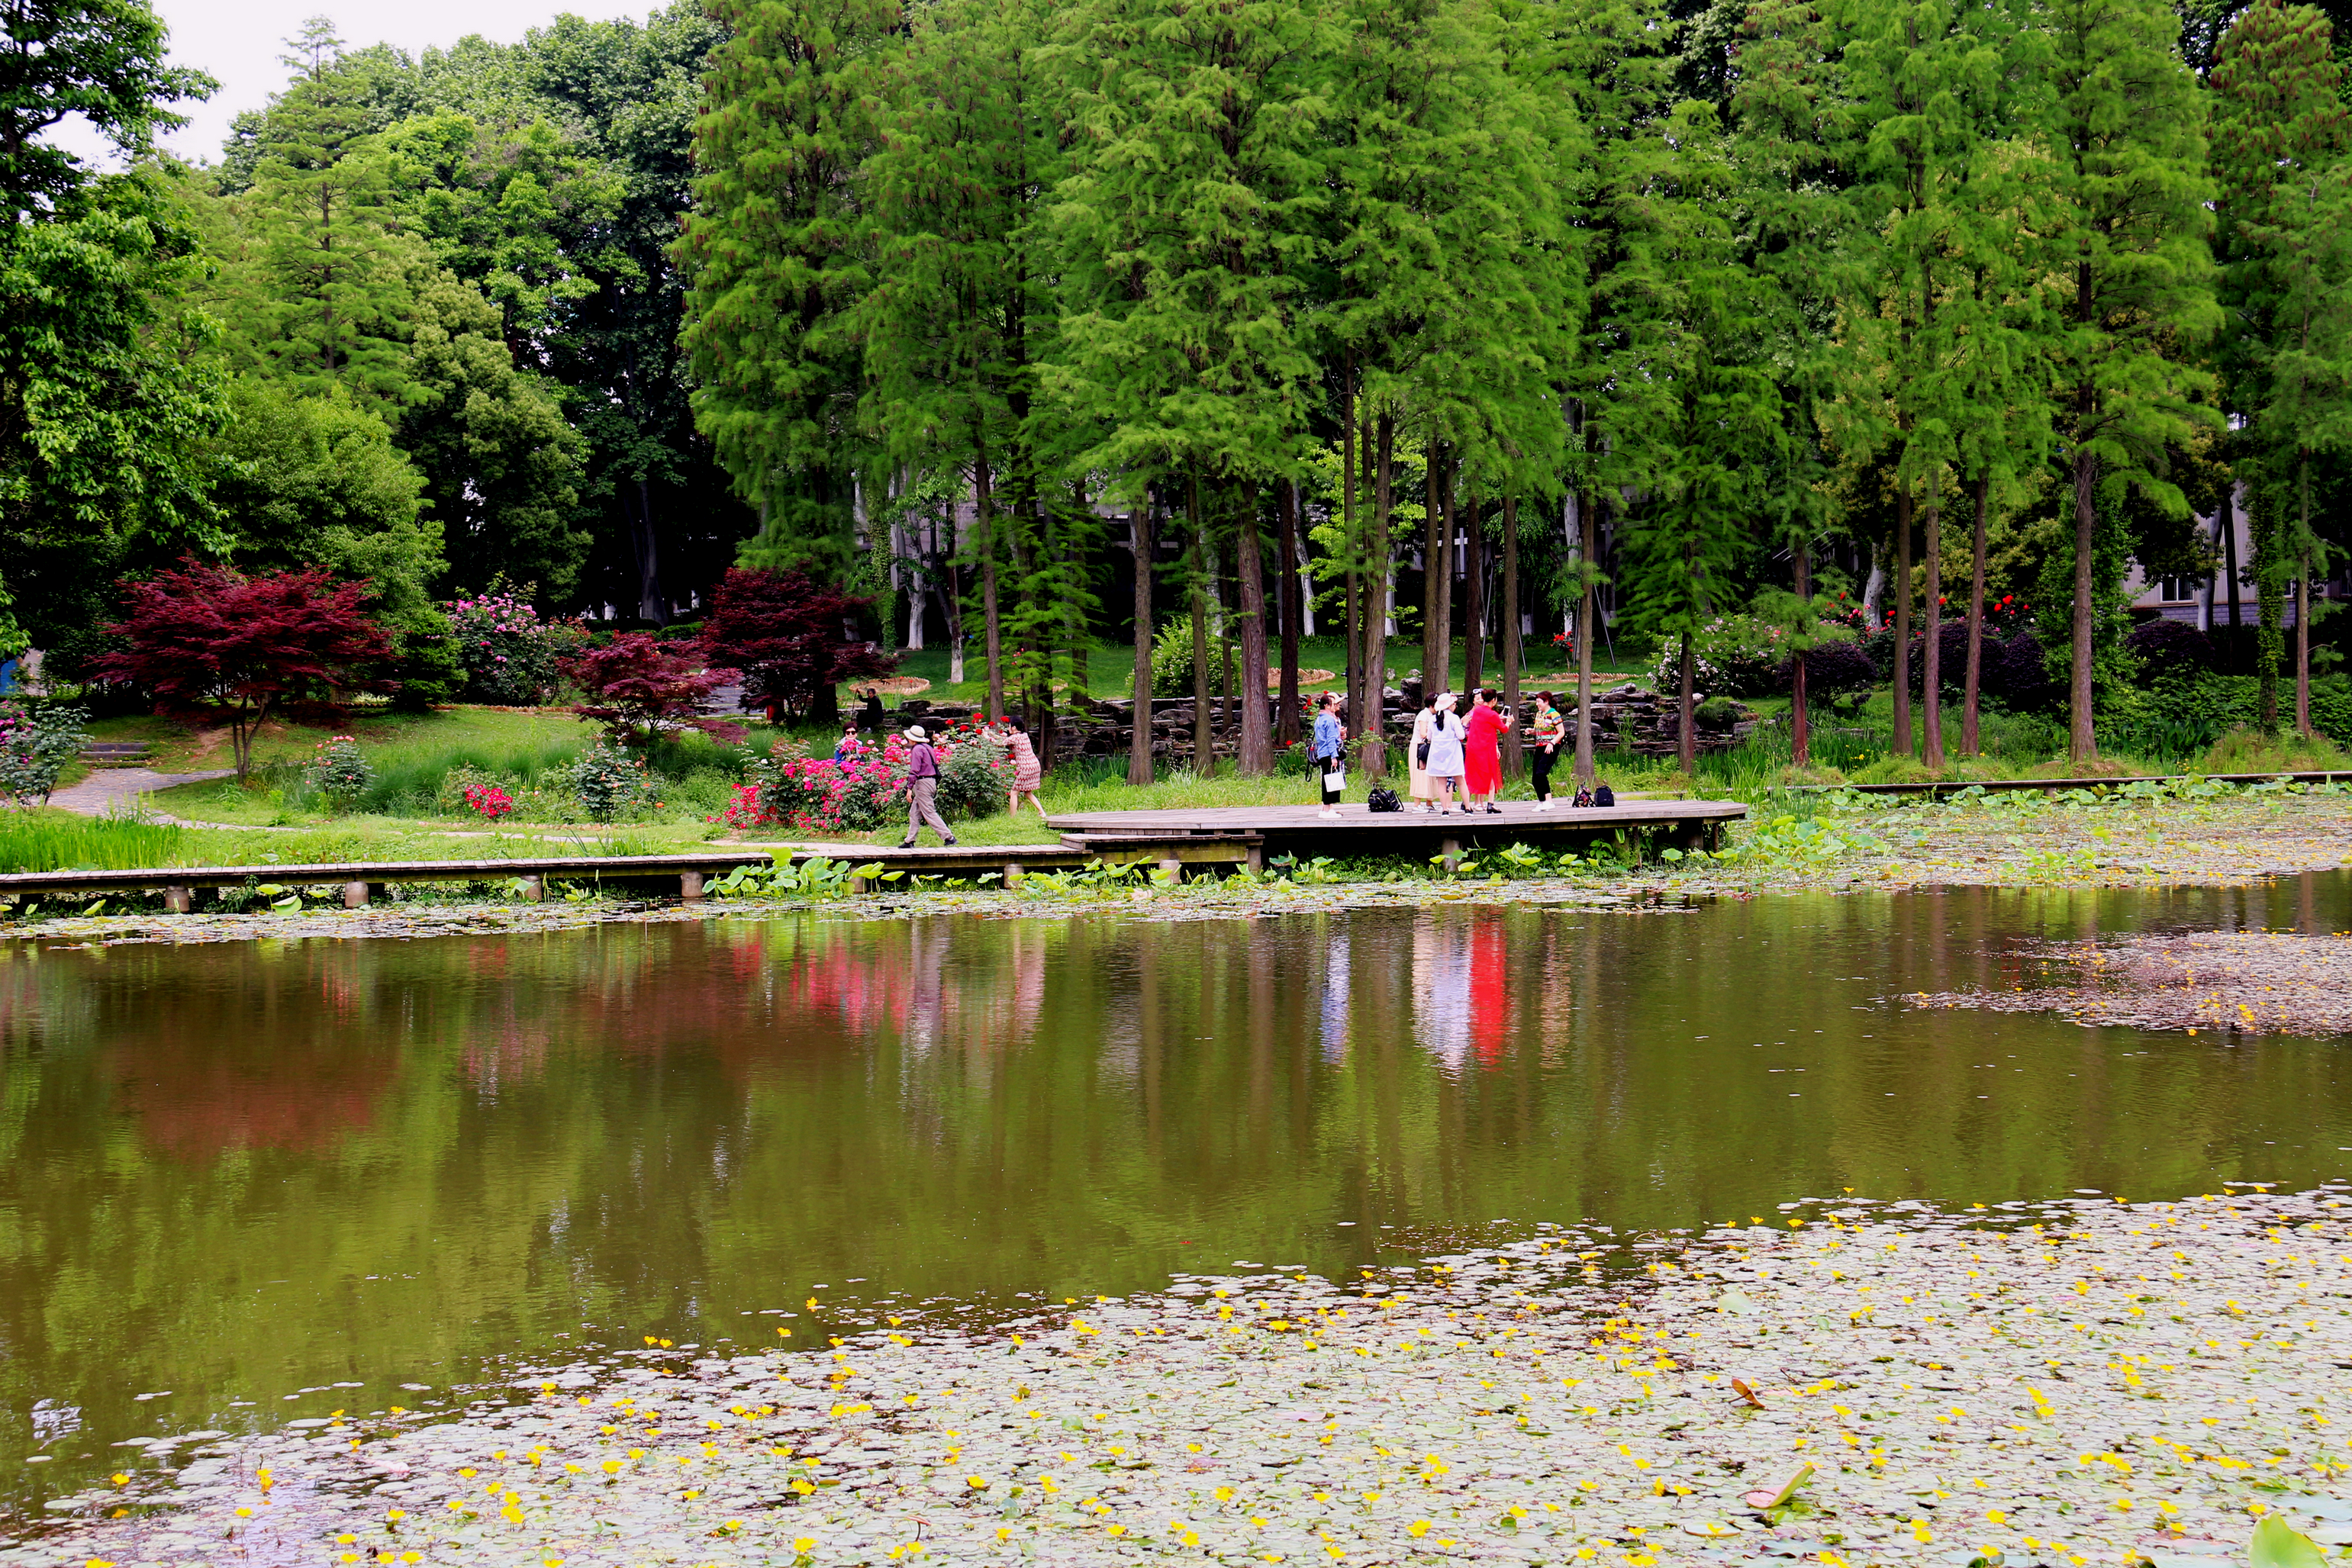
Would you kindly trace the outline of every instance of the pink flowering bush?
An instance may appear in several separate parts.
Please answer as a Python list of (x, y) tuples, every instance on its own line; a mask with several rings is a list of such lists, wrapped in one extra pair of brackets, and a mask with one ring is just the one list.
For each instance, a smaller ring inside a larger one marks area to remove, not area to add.
[[(841, 763), (805, 756), (796, 743), (780, 743), (770, 757), (751, 763), (754, 782), (740, 787), (723, 815), (730, 826), (745, 829), (781, 827), (813, 832), (866, 831), (905, 815), (911, 741), (894, 737)], [(942, 815), (951, 820), (983, 815), (1002, 804), (1013, 768), (1003, 749), (978, 739), (978, 727), (967, 720), (942, 729), (933, 742), (940, 771), (937, 800)]]
[(463, 695), (469, 700), (499, 705), (531, 706), (547, 700), (558, 682), (560, 661), (584, 644), (587, 633), (574, 623), (542, 620), (524, 594), (496, 589), (476, 597), (457, 600), (447, 608), (466, 682)]

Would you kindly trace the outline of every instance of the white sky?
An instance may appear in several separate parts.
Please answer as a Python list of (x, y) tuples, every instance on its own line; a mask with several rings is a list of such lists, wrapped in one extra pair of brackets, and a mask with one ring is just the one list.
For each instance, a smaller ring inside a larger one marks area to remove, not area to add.
[[(593, 20), (645, 16), (655, 7), (645, 0), (401, 0), (397, 5), (354, 5), (347, 0), (155, 0), (155, 8), (170, 30), (170, 61), (204, 69), (222, 84), (208, 102), (176, 106), (192, 120), (189, 127), (164, 139), (168, 149), (189, 161), (217, 162), (233, 116), (262, 106), (288, 80), (288, 70), (277, 61), (287, 39), (312, 15), (327, 15), (350, 48), (384, 41), (413, 55), (428, 47), (446, 47), (476, 33), (499, 43), (518, 42), (528, 30), (565, 11)], [(53, 139), (86, 156), (96, 156), (105, 145), (79, 122), (59, 127)]]

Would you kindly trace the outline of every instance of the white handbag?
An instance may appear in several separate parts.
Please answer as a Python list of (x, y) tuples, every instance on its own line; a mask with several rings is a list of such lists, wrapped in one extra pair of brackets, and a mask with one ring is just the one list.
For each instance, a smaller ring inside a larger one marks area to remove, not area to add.
[(1342, 791), (1345, 786), (1345, 772), (1336, 770), (1325, 773), (1322, 777), (1323, 787), (1328, 791)]

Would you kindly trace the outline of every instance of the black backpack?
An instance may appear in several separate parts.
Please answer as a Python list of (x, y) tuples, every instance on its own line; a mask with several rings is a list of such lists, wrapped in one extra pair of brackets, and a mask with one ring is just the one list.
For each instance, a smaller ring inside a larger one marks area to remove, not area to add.
[(1385, 786), (1375, 785), (1369, 792), (1367, 801), (1368, 810), (1376, 813), (1389, 813), (1401, 811), (1402, 808), (1400, 799), (1392, 789)]

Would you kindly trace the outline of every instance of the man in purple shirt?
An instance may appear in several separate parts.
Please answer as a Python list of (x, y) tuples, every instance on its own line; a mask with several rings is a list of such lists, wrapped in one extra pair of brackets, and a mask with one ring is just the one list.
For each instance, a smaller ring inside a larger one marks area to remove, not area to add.
[(908, 751), (908, 817), (906, 836), (899, 848), (914, 848), (921, 823), (927, 822), (939, 834), (944, 844), (951, 846), (958, 842), (937, 810), (936, 797), (939, 771), (936, 751), (929, 742), (928, 733), (920, 725), (906, 729), (905, 737), (913, 743)]

